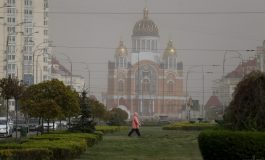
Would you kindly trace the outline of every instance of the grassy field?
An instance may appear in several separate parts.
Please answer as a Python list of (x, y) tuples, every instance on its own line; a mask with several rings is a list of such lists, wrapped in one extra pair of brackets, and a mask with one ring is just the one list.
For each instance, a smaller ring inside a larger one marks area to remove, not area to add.
[(197, 137), (199, 133), (198, 131), (180, 131), (162, 130), (161, 127), (142, 127), (141, 130), (142, 137), (138, 138), (135, 134), (131, 137), (127, 136), (128, 131), (122, 131), (111, 134), (104, 135), (103, 141), (89, 149), (77, 160), (202, 160), (198, 146)]

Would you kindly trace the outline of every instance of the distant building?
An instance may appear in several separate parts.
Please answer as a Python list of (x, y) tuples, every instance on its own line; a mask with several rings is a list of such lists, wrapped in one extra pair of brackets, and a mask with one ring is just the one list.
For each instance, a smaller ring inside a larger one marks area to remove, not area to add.
[(64, 84), (68, 86), (72, 86), (73, 90), (74, 88), (77, 92), (81, 92), (84, 89), (85, 81), (84, 77), (83, 77), (79, 75), (71, 75), (71, 72), (67, 69), (54, 57), (52, 59), (52, 79), (57, 79), (61, 81), (63, 81)]
[[(48, 14), (49, 10), (48, 5), (48, 0), (0, 0), (0, 69), (0, 79), (10, 76), (12, 77), (16, 77), (20, 80), (23, 80), (24, 83), (29, 85), (38, 83), (44, 80), (49, 80), (51, 77), (51, 58), (50, 51), (51, 49), (48, 44), (49, 37), (48, 36), (48, 24), (49, 18)], [(9, 108), (12, 112), (15, 108), (15, 103), (13, 99), (10, 99), (9, 102), (10, 105)]]
[(132, 114), (137, 111), (142, 117), (149, 118), (155, 116), (166, 116), (178, 118), (181, 118), (181, 113), (182, 107), (185, 102), (185, 94), (183, 88), (183, 64), (178, 57), (176, 48), (173, 45), (173, 41), (169, 41), (163, 53), (162, 54), (158, 48), (159, 32), (157, 25), (149, 18), (147, 7), (144, 10), (143, 18), (136, 23), (133, 29), (132, 40), (132, 52), (128, 51), (123, 41), (121, 40), (114, 57), (115, 61), (108, 64), (108, 87), (106, 95), (106, 104), (109, 109), (115, 107), (124, 108)]
[(224, 107), (220, 100), (219, 100), (218, 96), (214, 95), (216, 94), (214, 92), (213, 94), (209, 99), (206, 104), (204, 108), (205, 108), (205, 118), (208, 120), (212, 120), (221, 119), (223, 115), (224, 111)]
[(257, 54), (256, 52), (257, 56), (257, 67), (260, 71), (265, 72), (265, 41), (264, 39), (263, 44), (262, 46), (258, 46), (257, 49)]
[(0, 78), (6, 77), (9, 75), (12, 77), (16, 77), (20, 80), (29, 85), (38, 83), (44, 80), (49, 80), (51, 77), (51, 66), (50, 59), (51, 57), (50, 52), (48, 32), (48, 21), (49, 19), (48, 14), (49, 10), (48, 5), (48, 0), (0, 0), (0, 18), (0, 24), (0, 67)]
[(257, 66), (257, 60), (255, 59), (251, 59), (244, 62), (242, 63), (244, 64), (239, 64), (233, 71), (229, 73), (221, 79), (215, 80), (213, 89), (215, 94), (220, 100), (221, 103), (226, 107), (227, 107), (232, 99), (232, 96), (234, 92), (236, 86), (246, 74), (250, 73), (250, 72), (258, 69)]

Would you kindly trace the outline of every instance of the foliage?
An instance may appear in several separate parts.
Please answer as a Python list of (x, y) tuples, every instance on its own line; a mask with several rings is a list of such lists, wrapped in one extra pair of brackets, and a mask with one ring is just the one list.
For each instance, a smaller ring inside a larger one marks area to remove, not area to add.
[(164, 130), (203, 130), (213, 128), (217, 125), (215, 124), (214, 124), (203, 122), (198, 123), (184, 122), (178, 122), (176, 123), (175, 123), (164, 126), (163, 127)]
[(71, 126), (70, 130), (75, 131), (80, 131), (86, 133), (90, 133), (95, 131), (95, 125), (96, 125), (94, 121), (93, 120), (92, 116), (91, 107), (88, 102), (88, 97), (85, 95), (87, 94), (86, 91), (83, 91), (81, 96), (80, 99), (80, 106), (81, 110), (80, 114), (76, 123)]
[(233, 98), (230, 104), (225, 113), (224, 118), (225, 126), (226, 126), (232, 129), (239, 130), (265, 130), (265, 101), (264, 97), (265, 93), (265, 74), (259, 71), (254, 71), (247, 75), (237, 86), (234, 93)]
[(128, 127), (126, 126), (96, 126), (96, 130), (99, 131), (103, 132), (104, 134), (107, 133), (111, 133), (123, 130), (128, 130)]
[(61, 81), (54, 79), (50, 81), (45, 81), (41, 83), (28, 87), (26, 91), (21, 98), (21, 106), (22, 112), (28, 114), (32, 117), (48, 119), (61, 118), (75, 115), (79, 112), (78, 95), (77, 93), (73, 91), (68, 87), (65, 86)]
[(199, 142), (199, 146), (204, 160), (212, 160), (214, 156), (214, 160), (222, 160), (251, 159), (261, 159), (265, 157), (265, 133), (261, 132), (254, 132), (232, 131), (226, 131), (216, 130), (218, 131), (211, 130), (207, 130), (209, 131), (204, 131), (200, 133), (198, 138)]
[[(72, 133), (67, 132), (63, 134), (45, 134), (41, 136), (35, 136), (21, 143), (0, 143), (0, 158), (7, 159), (13, 159), (19, 157), (16, 155), (24, 155), (22, 159), (28, 159), (59, 160), (71, 160), (77, 157), (86, 150), (88, 146), (91, 146), (96, 143), (101, 139), (101, 135), (99, 134)], [(29, 154), (34, 151), (37, 151), (31, 154)]]
[(118, 126), (126, 124), (125, 120), (129, 119), (128, 118), (128, 116), (127, 112), (119, 108), (113, 108), (112, 110), (107, 112), (106, 115), (106, 120), (108, 120), (110, 125), (116, 125)]
[(35, 149), (8, 149), (0, 150), (0, 159), (3, 160), (50, 160), (52, 156), (52, 152), (50, 150), (42, 148), (41, 149), (37, 149), (33, 148)]
[(91, 108), (92, 117), (94, 118), (103, 119), (105, 116), (106, 110), (104, 104), (103, 104), (98, 101), (91, 98), (88, 98), (88, 104)]

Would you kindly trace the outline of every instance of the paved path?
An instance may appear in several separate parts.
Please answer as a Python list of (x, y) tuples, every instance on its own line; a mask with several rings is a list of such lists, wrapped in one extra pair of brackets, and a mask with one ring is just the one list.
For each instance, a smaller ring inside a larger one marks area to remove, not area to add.
[(127, 135), (128, 131), (117, 132), (117, 133), (105, 135), (103, 141), (89, 149), (77, 160), (202, 160), (198, 146), (197, 137), (200, 132), (196, 132), (188, 131), (190, 132), (182, 131), (167, 131), (163, 130), (159, 127), (143, 127), (141, 129), (142, 137), (138, 138), (137, 136), (129, 137)]

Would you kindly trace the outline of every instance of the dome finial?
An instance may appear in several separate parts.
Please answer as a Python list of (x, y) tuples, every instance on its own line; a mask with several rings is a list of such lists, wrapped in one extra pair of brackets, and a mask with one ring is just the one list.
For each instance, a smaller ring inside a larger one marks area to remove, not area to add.
[(147, 8), (144, 8), (144, 19), (147, 19), (148, 17), (148, 12), (149, 12)]

